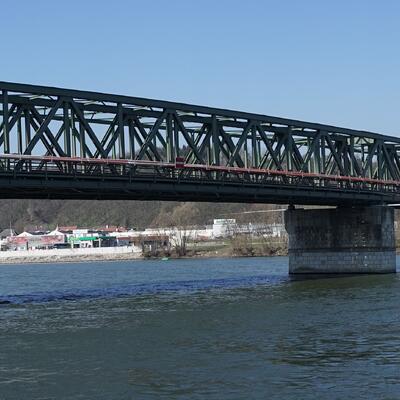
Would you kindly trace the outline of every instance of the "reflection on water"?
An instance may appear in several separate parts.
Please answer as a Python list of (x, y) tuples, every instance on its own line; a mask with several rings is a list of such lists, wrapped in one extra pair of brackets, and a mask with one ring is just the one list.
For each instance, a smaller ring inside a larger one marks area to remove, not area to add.
[(0, 306), (0, 399), (201, 399), (285, 399), (400, 398), (400, 278), (396, 275), (368, 275), (294, 280), (287, 276), (287, 258), (200, 260), (155, 262), (10, 266), (0, 267), (0, 301), (9, 302)]

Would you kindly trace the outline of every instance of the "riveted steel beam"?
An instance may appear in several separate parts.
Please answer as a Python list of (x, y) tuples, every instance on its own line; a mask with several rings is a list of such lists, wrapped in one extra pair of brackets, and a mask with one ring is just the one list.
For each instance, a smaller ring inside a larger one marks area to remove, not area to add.
[[(400, 178), (400, 138), (375, 133), (264, 115), (165, 101), (92, 92), (4, 82), (0, 82), (0, 176), (11, 173), (17, 175), (28, 171), (30, 175), (52, 173), (69, 180), (72, 173), (100, 180), (112, 176), (121, 178), (128, 174), (130, 179), (139, 179), (141, 172), (140, 167), (118, 167), (111, 162), (124, 161), (174, 164), (178, 157), (185, 162), (178, 174), (155, 165), (145, 173), (154, 179), (168, 178), (170, 173), (179, 181), (198, 179), (199, 184), (207, 186), (211, 197), (214, 183), (220, 180), (225, 184), (242, 185), (251, 181), (260, 187), (276, 183), (276, 200), (281, 194), (282, 184), (293, 187), (294, 192), (303, 186), (316, 192), (333, 184), (333, 176), (340, 180), (336, 189), (344, 193), (360, 189), (361, 180), (369, 179), (374, 181), (362, 187), (362, 192), (392, 191), (397, 197), (397, 182)], [(42, 157), (40, 163), (24, 159), (13, 161), (7, 155)], [(73, 161), (77, 157), (91, 161), (80, 170)], [(187, 165), (198, 166), (199, 170), (187, 169)], [(58, 158), (49, 164), (46, 157)], [(241, 171), (232, 175), (232, 167)]]

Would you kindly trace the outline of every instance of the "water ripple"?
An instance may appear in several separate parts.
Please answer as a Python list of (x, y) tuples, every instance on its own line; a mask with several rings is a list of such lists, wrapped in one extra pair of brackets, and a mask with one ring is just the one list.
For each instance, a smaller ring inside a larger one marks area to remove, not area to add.
[(287, 281), (286, 277), (272, 276), (250, 276), (243, 278), (217, 279), (199, 280), (176, 281), (157, 283), (134, 284), (119, 286), (114, 286), (105, 288), (56, 290), (42, 292), (0, 296), (0, 304), (12, 304), (43, 303), (57, 301), (74, 301), (83, 299), (110, 298), (151, 294), (166, 293), (187, 293), (205, 290), (222, 288), (227, 289), (246, 287), (250, 287), (262, 284), (272, 284), (281, 283)]

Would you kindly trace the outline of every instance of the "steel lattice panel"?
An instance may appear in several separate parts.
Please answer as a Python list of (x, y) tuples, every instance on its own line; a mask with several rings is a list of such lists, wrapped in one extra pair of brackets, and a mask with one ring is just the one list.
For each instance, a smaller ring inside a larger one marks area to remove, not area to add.
[(148, 99), (12, 83), (0, 82), (1, 105), (0, 118), (0, 196), (4, 198), (127, 198), (220, 201), (321, 204), (392, 203), (400, 201), (400, 139), (373, 133), (255, 114)]

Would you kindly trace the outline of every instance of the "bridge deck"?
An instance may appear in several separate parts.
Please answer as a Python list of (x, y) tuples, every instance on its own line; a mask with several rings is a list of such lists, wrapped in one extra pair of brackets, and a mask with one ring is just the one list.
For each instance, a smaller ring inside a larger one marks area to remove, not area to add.
[(400, 202), (400, 139), (375, 133), (261, 115), (164, 101), (55, 88), (0, 82), (0, 198), (146, 199), (315, 204), (371, 204)]

